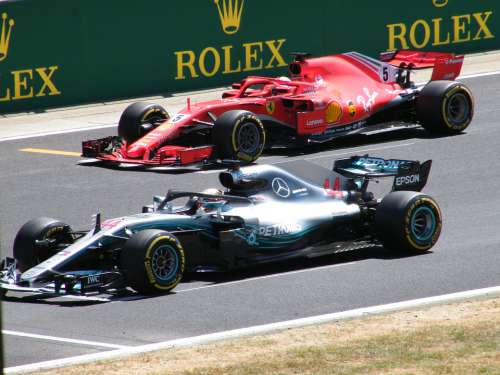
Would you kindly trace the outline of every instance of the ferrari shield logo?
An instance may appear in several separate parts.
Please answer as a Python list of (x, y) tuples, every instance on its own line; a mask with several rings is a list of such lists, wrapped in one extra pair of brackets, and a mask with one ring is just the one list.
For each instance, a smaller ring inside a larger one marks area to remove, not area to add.
[(276, 106), (274, 101), (268, 101), (266, 104), (266, 109), (268, 113), (268, 114), (272, 115), (273, 114), (275, 110), (275, 106)]
[(356, 113), (356, 108), (353, 102), (352, 101), (348, 101), (348, 107), (349, 113), (351, 117), (354, 117)]

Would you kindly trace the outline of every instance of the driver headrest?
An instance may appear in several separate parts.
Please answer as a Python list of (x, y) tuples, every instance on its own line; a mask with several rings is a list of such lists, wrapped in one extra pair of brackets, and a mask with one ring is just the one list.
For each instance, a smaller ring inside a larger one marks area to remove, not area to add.
[(219, 180), (222, 185), (223, 186), (228, 189), (230, 189), (234, 186), (234, 182), (232, 174), (229, 172), (220, 172), (219, 176)]
[(257, 178), (252, 178), (247, 176), (241, 175), (236, 175), (233, 173), (227, 171), (219, 173), (219, 180), (222, 185), (226, 188), (230, 190), (251, 190), (263, 188), (265, 187), (267, 183), (265, 179)]

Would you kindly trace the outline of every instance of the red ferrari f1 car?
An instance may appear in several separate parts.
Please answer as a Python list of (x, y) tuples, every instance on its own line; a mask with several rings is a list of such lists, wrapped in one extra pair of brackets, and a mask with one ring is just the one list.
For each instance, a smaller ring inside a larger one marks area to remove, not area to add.
[[(464, 57), (446, 53), (408, 51), (382, 52), (379, 60), (354, 52), (316, 58), (304, 53), (293, 53), (294, 59), (289, 66), (290, 77), (248, 77), (223, 93), (221, 99), (193, 104), (188, 99), (187, 106), (173, 117), (159, 105), (140, 102), (130, 105), (121, 116), (118, 127), (118, 136), (86, 141), (82, 145), (82, 156), (114, 164), (128, 163), (139, 165), (181, 168), (207, 166), (227, 159), (254, 162), (266, 147), (283, 146), (304, 146), (308, 144), (328, 141), (336, 137), (402, 125), (412, 126), (419, 124), (430, 132), (451, 134), (462, 132), (472, 121), (474, 103), (472, 94), (464, 84), (454, 81), (460, 72)], [(417, 86), (410, 78), (412, 70), (433, 68), (431, 80), (423, 86)]]

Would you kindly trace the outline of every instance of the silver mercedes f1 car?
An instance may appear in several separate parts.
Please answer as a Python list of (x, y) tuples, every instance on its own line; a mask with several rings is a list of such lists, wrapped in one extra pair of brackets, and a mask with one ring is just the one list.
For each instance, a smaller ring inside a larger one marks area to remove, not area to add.
[[(27, 292), (44, 297), (71, 294), (112, 293), (130, 288), (141, 294), (157, 294), (169, 292), (179, 283), (185, 272), (208, 271), (222, 271), (295, 257), (315, 257), (363, 247), (381, 245), (393, 251), (410, 252), (425, 252), (435, 244), (441, 232), (441, 211), (433, 198), (420, 192), (426, 183), (432, 161), (386, 160), (365, 155), (335, 161), (331, 170), (303, 161), (276, 165), (257, 165), (242, 167), (235, 163), (226, 171), (220, 172), (219, 179), (224, 189), (199, 192), (170, 191), (164, 196), (154, 198), (153, 204), (143, 207), (142, 213), (102, 221), (98, 213), (90, 231), (76, 231), (63, 222), (48, 218), (37, 218), (26, 223), (18, 232), (14, 242), (13, 257), (4, 259), (0, 273), (0, 288), (1, 292)], [(392, 190), (381, 199), (368, 190), (369, 181), (386, 177), (393, 177)]]

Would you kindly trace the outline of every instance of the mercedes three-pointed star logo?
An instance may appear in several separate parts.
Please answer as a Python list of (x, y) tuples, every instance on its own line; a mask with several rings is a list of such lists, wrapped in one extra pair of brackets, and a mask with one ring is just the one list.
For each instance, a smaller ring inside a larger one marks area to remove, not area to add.
[(272, 180), (272, 188), (276, 195), (283, 198), (287, 198), (290, 196), (291, 190), (287, 183), (281, 178), (277, 177)]

